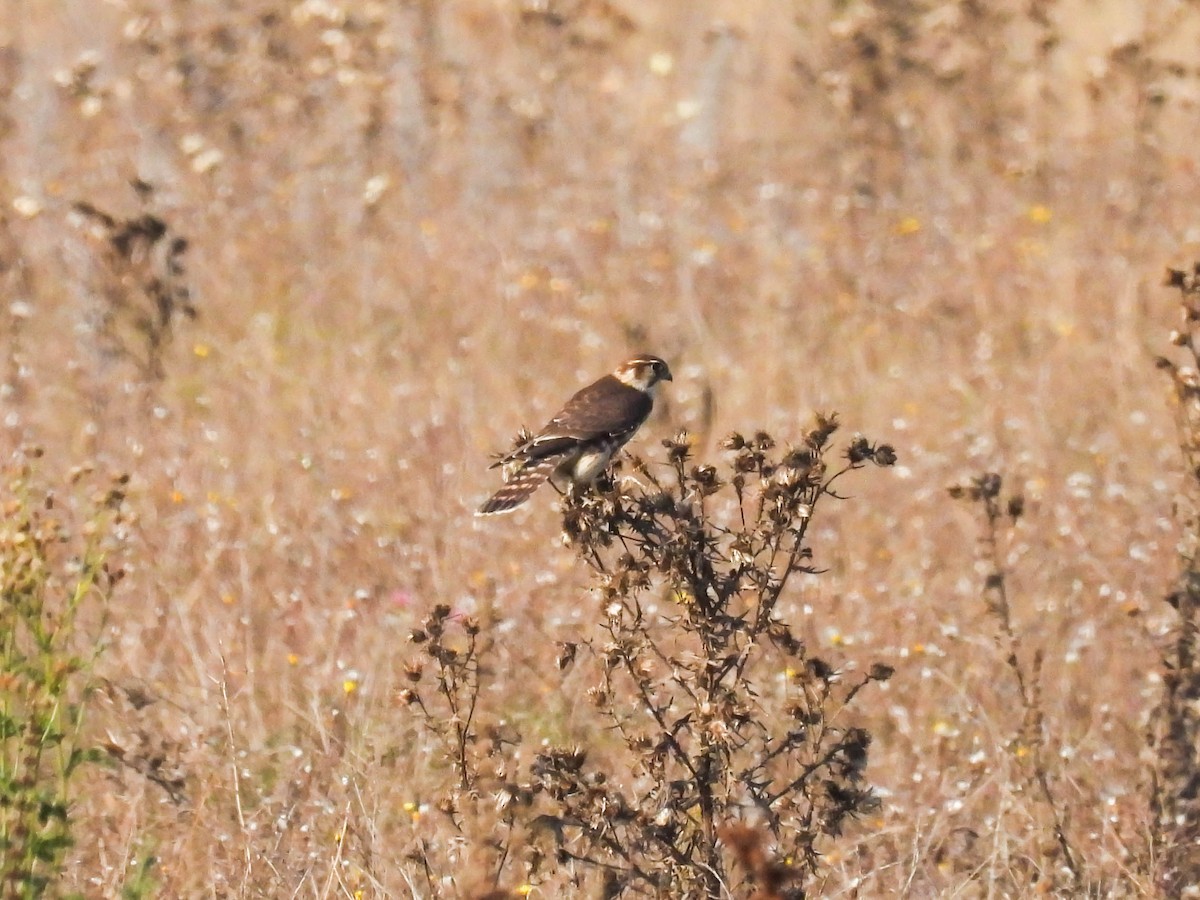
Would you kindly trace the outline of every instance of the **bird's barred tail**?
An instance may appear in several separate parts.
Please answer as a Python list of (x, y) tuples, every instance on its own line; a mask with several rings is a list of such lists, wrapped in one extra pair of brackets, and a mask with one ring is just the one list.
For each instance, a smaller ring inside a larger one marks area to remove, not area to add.
[(516, 472), (508, 482), (478, 509), (477, 515), (488, 515), (508, 512), (524, 503), (533, 493), (540, 486), (549, 478), (560, 460), (557, 456), (530, 462)]

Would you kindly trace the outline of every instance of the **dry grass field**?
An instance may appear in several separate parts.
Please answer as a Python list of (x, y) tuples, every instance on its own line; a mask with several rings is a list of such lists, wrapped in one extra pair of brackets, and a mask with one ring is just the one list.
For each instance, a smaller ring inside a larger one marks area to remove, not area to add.
[[(522, 425), (538, 427), (570, 393), (638, 350), (665, 356), (676, 376), (629, 450), (667, 473), (665, 439), (687, 429), (697, 461), (725, 465), (724, 437), (766, 429), (783, 445), (803, 442), (816, 410), (839, 414), (829, 465), (858, 432), (896, 447), (897, 465), (852, 472), (806, 522), (812, 569), (789, 580), (775, 611), (842, 688), (883, 664), (895, 674), (816, 714), (813, 723), (870, 734), (864, 778), (877, 797), (840, 825), (812, 824), (813, 864), (799, 883), (772, 887), (753, 855), (798, 867), (752, 807), (721, 821), (724, 868), (699, 896), (1192, 896), (1200, 862), (1181, 851), (1200, 818), (1179, 801), (1200, 764), (1170, 755), (1196, 734), (1186, 671), (1191, 595), (1168, 605), (1194, 542), (1186, 372), (1162, 373), (1182, 297), (1163, 276), (1200, 258), (1200, 8), (1180, 1), (843, 2), (520, 0), (8, 0), (0, 16), (0, 447), (6, 460), (30, 459), (29, 490), (6, 482), (0, 555), (10, 572), (24, 550), (12, 524), (53, 491), (53, 516), (104, 545), (118, 584), (85, 592), (54, 653), (85, 654), (61, 696), (86, 712), (74, 740), (102, 757), (68, 773), (70, 847), (47, 893), (102, 897), (647, 897), (670, 892), (584, 860), (576, 822), (543, 829), (549, 795), (520, 796), (548, 748), (575, 748), (631, 796), (650, 775), (603, 702), (654, 731), (645, 694), (598, 692), (611, 624), (598, 572), (561, 538), (563, 520), (549, 489), (510, 517), (477, 519), (472, 511), (500, 482), (488, 465)], [(764, 661), (749, 699), (766, 736), (789, 727), (768, 711), (813, 688), (812, 670)], [(642, 596), (650, 628), (667, 635), (686, 602), (656, 579)], [(446, 604), (447, 657), (409, 637)], [(14, 642), (5, 637), (5, 710), (24, 709)], [(1003, 475), (999, 496), (953, 497), (947, 491), (989, 471)], [(67, 544), (47, 556), (55, 591), (81, 571)], [(90, 515), (86, 498), (121, 472), (130, 480)], [(695, 809), (662, 809), (686, 829)]]

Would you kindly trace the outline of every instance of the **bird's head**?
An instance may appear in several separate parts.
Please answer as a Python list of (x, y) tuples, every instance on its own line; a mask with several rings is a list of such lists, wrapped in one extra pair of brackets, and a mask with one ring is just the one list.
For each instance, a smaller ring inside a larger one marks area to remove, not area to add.
[(663, 359), (652, 355), (639, 355), (628, 360), (616, 369), (613, 374), (619, 381), (643, 392), (652, 393), (655, 386), (661, 381), (673, 381), (669, 367)]

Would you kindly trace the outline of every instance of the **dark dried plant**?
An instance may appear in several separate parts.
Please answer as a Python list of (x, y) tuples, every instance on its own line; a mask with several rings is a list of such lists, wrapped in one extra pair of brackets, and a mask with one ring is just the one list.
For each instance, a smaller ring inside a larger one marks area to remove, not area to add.
[[(856, 437), (835, 464), (829, 450), (837, 418), (822, 415), (797, 447), (781, 447), (765, 432), (749, 438), (734, 434), (723, 443), (731, 458), (723, 467), (694, 463), (688, 434), (666, 441), (666, 467), (631, 459), (631, 472), (594, 491), (567, 494), (564, 509), (564, 536), (595, 573), (602, 636), (583, 645), (599, 665), (588, 697), (619, 739), (602, 753), (579, 747), (550, 747), (536, 757), (531, 773), (539, 826), (554, 835), (559, 863), (602, 872), (605, 897), (632, 893), (712, 898), (758, 891), (760, 896), (801, 897), (820, 865), (822, 839), (838, 837), (847, 821), (877, 803), (863, 777), (872, 736), (847, 722), (849, 708), (862, 688), (893, 674), (884, 664), (852, 677), (809, 651), (782, 616), (797, 592), (796, 575), (817, 574), (807, 536), (815, 516), (843, 476), (870, 463), (890, 467), (896, 460), (893, 448)], [(567, 645), (562, 660), (570, 663), (580, 647)]]
[(434, 737), (434, 745), (445, 750), (445, 757), (434, 762), (452, 773), (431, 805), (451, 823), (453, 834), (489, 832), (486, 862), (474, 861), (474, 871), (464, 873), (453, 861), (457, 855), (454, 837), (439, 833), (425, 837), (417, 833), (409, 858), (418, 865), (432, 895), (436, 895), (447, 877), (461, 884), (474, 885), (471, 895), (499, 890), (530, 796), (527, 788), (517, 786), (515, 754), (509, 752), (521, 740), (516, 731), (491, 717), (481, 722), (479, 701), (492, 641), (477, 618), (453, 613), (448, 605), (437, 605), (409, 638), (420, 650), (420, 656), (406, 664), (399, 702), (416, 712), (424, 728)]
[(1161, 698), (1150, 719), (1148, 742), (1154, 751), (1150, 801), (1154, 822), (1152, 837), (1157, 864), (1156, 881), (1168, 895), (1177, 895), (1183, 887), (1200, 883), (1200, 703), (1200, 654), (1196, 645), (1200, 627), (1200, 348), (1200, 262), (1189, 271), (1168, 270), (1167, 285), (1178, 290), (1181, 322), (1171, 336), (1171, 343), (1187, 352), (1187, 361), (1181, 364), (1162, 356), (1156, 363), (1170, 377), (1176, 402), (1177, 439), (1185, 462), (1185, 483), (1176, 500), (1176, 514), (1182, 527), (1178, 547), (1180, 569), (1175, 587), (1165, 599), (1178, 613), (1178, 622), (1163, 653), (1163, 689)]
[(1068, 837), (1067, 807), (1055, 796), (1052, 785), (1051, 763), (1057, 756), (1048, 745), (1040, 686), (1043, 654), (1039, 647), (1034, 651), (1030, 662), (1023, 661), (1021, 636), (1014, 626), (1010, 601), (1003, 532), (1006, 524), (1014, 524), (1024, 515), (1025, 503), (1021, 494), (1003, 495), (1003, 477), (990, 471), (949, 489), (952, 497), (977, 504), (983, 515), (982, 545), (987, 569), (982, 594), (987, 611), (997, 622), (997, 644), (1016, 685), (1022, 714), (1022, 722), (1015, 743), (1016, 756), (1026, 762), (1025, 775), (1035, 796), (1039, 797), (1050, 818), (1049, 826), (1053, 840), (1049, 856), (1056, 856), (1069, 881), (1069, 885), (1057, 885), (1059, 866), (1046, 867), (1047, 883), (1078, 893), (1085, 883), (1084, 863)]
[(420, 689), (425, 679), (426, 661), (413, 662), (406, 669), (406, 678), (410, 685), (401, 691), (401, 701), (416, 708), (431, 728), (442, 736), (453, 749), (451, 761), (461, 789), (470, 790), (476, 786), (478, 774), (469, 748), (476, 738), (473, 728), (480, 688), (479, 623), (474, 617), (455, 618), (448, 605), (437, 605), (418, 628), (411, 633), (410, 640), (420, 646), (434, 669), (435, 695), (445, 708), (435, 708), (426, 702)]
[[(96, 245), (97, 266), (96, 307), (93, 327), (101, 352), (133, 363), (144, 382), (160, 382), (165, 375), (164, 356), (180, 317), (194, 319), (197, 313), (187, 284), (184, 260), (189, 241), (173, 233), (166, 220), (148, 211), (123, 220), (87, 202), (78, 202), (73, 209), (88, 224)], [(144, 202), (153, 194), (153, 187), (136, 181), (135, 188)]]

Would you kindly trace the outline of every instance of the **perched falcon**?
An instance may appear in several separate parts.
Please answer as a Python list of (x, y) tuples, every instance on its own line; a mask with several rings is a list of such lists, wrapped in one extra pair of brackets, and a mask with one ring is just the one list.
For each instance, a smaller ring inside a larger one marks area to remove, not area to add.
[(492, 468), (504, 466), (507, 473), (505, 485), (478, 510), (479, 515), (507, 512), (524, 503), (541, 484), (551, 478), (578, 485), (591, 484), (604, 470), (612, 457), (632, 436), (650, 414), (657, 385), (660, 381), (673, 379), (665, 360), (651, 355), (639, 355), (625, 362), (611, 373), (577, 392), (539, 433), (493, 464)]

